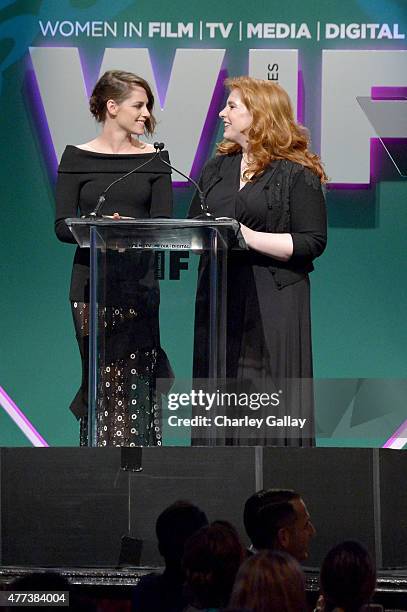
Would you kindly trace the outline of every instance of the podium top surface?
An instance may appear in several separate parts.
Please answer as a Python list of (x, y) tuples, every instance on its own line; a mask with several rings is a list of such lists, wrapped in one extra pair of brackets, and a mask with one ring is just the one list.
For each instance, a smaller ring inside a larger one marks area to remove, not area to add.
[(69, 218), (64, 220), (81, 248), (89, 248), (92, 241), (90, 235), (97, 235), (97, 240), (93, 243), (97, 247), (107, 246), (109, 248), (175, 248), (211, 250), (213, 246), (211, 239), (215, 236), (219, 238), (217, 248), (228, 248), (232, 245), (245, 248), (244, 242), (240, 233), (240, 224), (234, 219), (226, 218), (210, 219), (115, 219), (103, 218)]
[(241, 225), (234, 219), (228, 218), (206, 219), (169, 219), (165, 218), (159, 219), (127, 219), (95, 218), (88, 217), (86, 218), (67, 218), (65, 221), (68, 227), (79, 226), (113, 227), (156, 228), (178, 229), (179, 228), (197, 228), (210, 227), (229, 228), (237, 231)]

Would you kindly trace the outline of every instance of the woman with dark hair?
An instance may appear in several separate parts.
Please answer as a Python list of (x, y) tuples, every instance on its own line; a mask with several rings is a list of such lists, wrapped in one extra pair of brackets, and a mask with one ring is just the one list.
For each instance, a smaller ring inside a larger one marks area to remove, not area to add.
[[(251, 443), (266, 444), (276, 437), (286, 445), (313, 445), (313, 417), (312, 384), (302, 379), (312, 379), (312, 361), (309, 272), (313, 270), (313, 260), (323, 253), (326, 243), (326, 212), (322, 184), (328, 180), (319, 157), (310, 151), (307, 130), (296, 122), (288, 95), (279, 84), (247, 77), (227, 79), (226, 85), (230, 91), (225, 108), (219, 114), (224, 124), (224, 139), (217, 145), (217, 155), (204, 166), (200, 182), (209, 210), (216, 217), (229, 217), (238, 220), (248, 250), (231, 252), (228, 265), (227, 360), (226, 377), (244, 382), (259, 381), (261, 391), (280, 390), (279, 406), (272, 413), (306, 419), (303, 429), (291, 429), (286, 424), (280, 431), (280, 436), (263, 431), (263, 438), (258, 438)], [(206, 372), (205, 337), (199, 333), (201, 319), (206, 308), (205, 295), (198, 295), (196, 315), (196, 355), (195, 378), (205, 378)], [(195, 196), (189, 214), (192, 218), (200, 213), (199, 197)], [(243, 443), (236, 437), (230, 444)]]
[[(56, 212), (55, 231), (60, 241), (76, 243), (64, 219), (80, 215), (87, 215), (95, 209), (99, 196), (116, 180), (139, 166), (140, 170), (113, 185), (103, 205), (103, 214), (118, 219), (122, 217), (141, 218), (170, 217), (172, 212), (172, 191), (169, 169), (154, 157), (154, 147), (140, 139), (145, 135), (152, 135), (156, 122), (153, 114), (154, 98), (149, 84), (143, 78), (128, 72), (113, 70), (105, 73), (96, 84), (90, 99), (90, 111), (102, 128), (101, 133), (94, 139), (84, 144), (66, 147), (59, 166), (56, 193)], [(152, 256), (135, 250), (121, 254), (108, 250), (106, 254), (112, 269), (116, 261), (116, 273), (107, 279), (105, 303), (99, 306), (99, 325), (107, 327), (105, 366), (98, 374), (98, 386), (97, 427), (99, 444), (116, 446), (161, 445), (161, 434), (158, 424), (155, 391), (155, 380), (159, 369), (165, 369), (167, 362), (165, 354), (161, 349), (158, 322), (159, 292), (154, 276)], [(82, 384), (70, 408), (80, 421), (80, 445), (87, 444), (89, 326), (89, 249), (76, 248), (71, 281), (70, 296), (76, 335), (82, 359)], [(168, 154), (164, 152), (164, 157), (168, 162)]]
[(369, 603), (374, 592), (376, 583), (376, 572), (373, 560), (367, 550), (360, 543), (353, 541), (345, 541), (332, 548), (325, 557), (321, 567), (320, 580), (322, 596), (319, 600), (317, 610), (324, 612), (331, 612), (335, 610), (339, 612), (358, 612), (366, 609), (365, 605)]
[(247, 559), (238, 572), (230, 600), (229, 608), (241, 608), (251, 612), (303, 612), (307, 611), (305, 591), (305, 579), (299, 564), (291, 557), (285, 553), (273, 551), (263, 551)]
[(227, 605), (236, 575), (244, 556), (244, 550), (240, 542), (238, 534), (232, 525), (225, 521), (216, 521), (211, 524), (202, 528), (187, 540), (184, 550), (183, 563), (186, 579), (185, 586), (186, 596), (191, 605), (185, 611), (192, 612), (196, 610), (216, 610)]

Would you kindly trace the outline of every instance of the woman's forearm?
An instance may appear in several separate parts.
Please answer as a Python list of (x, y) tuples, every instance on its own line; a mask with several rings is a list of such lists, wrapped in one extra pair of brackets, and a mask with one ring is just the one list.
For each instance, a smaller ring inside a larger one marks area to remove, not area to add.
[(241, 231), (247, 245), (250, 248), (261, 253), (282, 261), (288, 261), (291, 257), (293, 253), (293, 240), (290, 233), (274, 233), (262, 232), (253, 230), (242, 224), (241, 225)]

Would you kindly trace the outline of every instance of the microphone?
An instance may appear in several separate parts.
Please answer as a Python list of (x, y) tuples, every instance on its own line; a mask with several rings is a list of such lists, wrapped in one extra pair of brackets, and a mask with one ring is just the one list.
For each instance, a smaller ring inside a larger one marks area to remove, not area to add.
[(106, 195), (110, 188), (116, 184), (139, 170), (143, 167), (150, 163), (160, 156), (160, 151), (155, 146), (157, 143), (153, 144), (156, 149), (154, 155), (149, 159), (132, 170), (110, 183), (107, 187), (98, 198), (96, 207), (89, 215), (89, 217), (94, 218), (98, 218), (102, 216), (100, 211), (103, 205), (106, 200)]
[(202, 213), (198, 218), (202, 217), (205, 219), (214, 219), (213, 215), (210, 212), (206, 203), (204, 194), (202, 190), (196, 181), (173, 166), (161, 157), (161, 152), (165, 147), (164, 143), (160, 142), (155, 142), (153, 146), (156, 150), (156, 154), (158, 154), (160, 161), (185, 178), (194, 185), (197, 191), (199, 196)]

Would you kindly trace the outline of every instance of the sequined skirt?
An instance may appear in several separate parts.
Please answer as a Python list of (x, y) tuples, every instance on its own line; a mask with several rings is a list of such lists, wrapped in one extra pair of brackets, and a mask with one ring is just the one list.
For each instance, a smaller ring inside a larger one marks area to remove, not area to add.
[[(160, 412), (156, 391), (157, 365), (161, 350), (159, 346), (151, 346), (152, 342), (147, 342), (147, 346), (139, 346), (137, 330), (140, 325), (140, 313), (134, 308), (108, 306), (99, 311), (99, 326), (105, 326), (112, 332), (104, 338), (103, 348), (103, 360), (99, 360), (96, 417), (97, 446), (154, 446), (163, 444), (160, 426)], [(88, 404), (89, 304), (81, 302), (72, 302), (72, 310), (77, 339), (82, 359), (82, 384), (70, 408), (80, 420), (80, 445), (88, 445)], [(149, 325), (147, 319), (143, 325)]]

